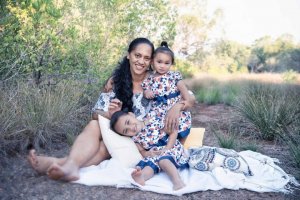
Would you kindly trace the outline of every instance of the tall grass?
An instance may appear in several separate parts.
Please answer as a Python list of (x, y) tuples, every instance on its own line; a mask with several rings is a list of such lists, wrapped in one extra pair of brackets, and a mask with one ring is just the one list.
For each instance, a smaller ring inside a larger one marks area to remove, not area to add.
[(198, 102), (205, 103), (211, 105), (222, 103), (229, 105), (233, 105), (234, 102), (237, 96), (241, 89), (241, 85), (237, 83), (234, 81), (224, 82), (220, 82), (216, 80), (212, 79), (208, 79), (203, 82), (199, 82), (196, 84), (192, 86), (192, 89), (195, 93), (196, 98)]
[(31, 143), (37, 148), (47, 145), (49, 146), (55, 141), (59, 141), (73, 138), (82, 128), (84, 124), (86, 124), (90, 116), (89, 110), (90, 110), (89, 100), (85, 94), (86, 91), (84, 85), (71, 81), (62, 81), (54, 86), (37, 87), (24, 82), (20, 82), (10, 87), (4, 87), (0, 99), (0, 109), (1, 113), (0, 118), (0, 148), (3, 154), (4, 153), (23, 150)]
[(253, 126), (259, 130), (259, 133), (262, 138), (268, 140), (272, 140), (280, 134), (287, 131), (288, 127), (292, 125), (299, 116), (300, 110), (300, 86), (296, 85), (280, 85), (257, 83), (253, 83), (246, 87), (243, 91), (239, 97), (237, 101), (236, 107), (239, 113), (249, 121)]
[(210, 128), (212, 131), (212, 132), (217, 139), (219, 146), (223, 148), (232, 149), (237, 149), (238, 145), (237, 137), (236, 137), (237, 135), (232, 126), (229, 126), (227, 130), (226, 131), (222, 130), (221, 129), (217, 124), (213, 124), (215, 125), (211, 125)]
[(226, 74), (222, 75), (218, 74), (210, 75), (212, 74), (201, 74), (195, 75), (195, 77), (191, 79), (186, 79), (185, 82), (190, 89), (194, 91), (197, 101), (201, 103), (205, 103), (211, 105), (219, 103), (223, 103), (229, 105), (234, 105), (236, 100), (242, 91), (247, 87), (254, 82), (257, 82), (263, 84), (268, 84), (283, 85), (287, 83), (300, 84), (300, 75), (295, 73), (289, 74), (275, 74), (266, 73), (262, 74)]
[[(299, 168), (300, 168), (300, 118), (299, 114), (293, 125), (289, 127), (290, 128), (286, 131), (281, 131), (284, 132), (280, 135), (283, 140), (289, 147), (290, 155), (291, 155), (293, 159), (293, 163)], [(300, 178), (300, 171), (298, 175)]]

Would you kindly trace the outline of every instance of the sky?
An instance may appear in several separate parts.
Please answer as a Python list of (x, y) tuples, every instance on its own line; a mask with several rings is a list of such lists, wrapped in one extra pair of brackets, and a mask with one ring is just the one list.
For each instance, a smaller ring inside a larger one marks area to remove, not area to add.
[(279, 36), (286, 33), (293, 35), (296, 42), (300, 42), (300, 0), (207, 0), (208, 4), (208, 12), (211, 13), (216, 9), (220, 7), (223, 11), (223, 17), (214, 35), (217, 37), (223, 36), (228, 39), (237, 41), (246, 44), (252, 44), (255, 39), (268, 35), (275, 39)]

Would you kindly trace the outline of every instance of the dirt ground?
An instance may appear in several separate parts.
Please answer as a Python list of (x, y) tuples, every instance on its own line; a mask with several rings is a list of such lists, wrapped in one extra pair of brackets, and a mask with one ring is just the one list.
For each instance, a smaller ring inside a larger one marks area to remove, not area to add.
[[(46, 176), (38, 174), (31, 169), (27, 162), (25, 154), (11, 157), (4, 157), (0, 158), (0, 199), (4, 200), (15, 199), (26, 199), (30, 200), (41, 199), (45, 200), (50, 199), (55, 199), (59, 200), (66, 199), (74, 200), (81, 199), (110, 199), (114, 200), (123, 199), (138, 200), (147, 199), (156, 200), (154, 199), (165, 200), (178, 199), (182, 200), (211, 199), (219, 200), (220, 199), (231, 199), (229, 200), (246, 199), (300, 199), (300, 193), (298, 189), (291, 195), (287, 195), (280, 193), (260, 193), (244, 190), (229, 190), (225, 189), (217, 191), (204, 191), (187, 194), (179, 197), (170, 195), (164, 195), (151, 192), (147, 192), (136, 189), (129, 189), (101, 186), (87, 186), (51, 180)], [(204, 140), (204, 145), (211, 146), (218, 146), (217, 140), (210, 129), (210, 124), (218, 124), (222, 127), (227, 127), (233, 116), (233, 111), (231, 107), (220, 104), (211, 106), (201, 104), (197, 104), (192, 112), (193, 116), (193, 127), (205, 127), (206, 129)], [(293, 167), (287, 149), (284, 145), (274, 142), (268, 142), (258, 141), (259, 152), (272, 157), (278, 158), (281, 162), (280, 166), (289, 174), (293, 174), (297, 169)], [(57, 144), (53, 150), (42, 150), (41, 154), (56, 156), (64, 156), (69, 150), (68, 144)]]

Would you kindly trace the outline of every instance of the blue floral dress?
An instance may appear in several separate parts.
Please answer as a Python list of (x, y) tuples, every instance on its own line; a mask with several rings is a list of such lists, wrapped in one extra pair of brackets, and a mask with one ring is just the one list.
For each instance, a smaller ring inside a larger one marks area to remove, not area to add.
[[(151, 119), (145, 127), (136, 135), (132, 137), (135, 143), (140, 144), (144, 149), (148, 151), (152, 148), (159, 150), (163, 149), (167, 144), (169, 136), (166, 132), (164, 132), (161, 126), (160, 119), (156, 117)], [(154, 173), (158, 173), (161, 170), (158, 164), (159, 160), (167, 159), (171, 161), (177, 168), (183, 169), (188, 167), (188, 162), (189, 160), (187, 155), (185, 154), (183, 145), (177, 139), (175, 144), (172, 149), (165, 151), (162, 155), (151, 157), (146, 157), (142, 160), (136, 165), (143, 169), (146, 165), (150, 167), (154, 170)]]
[[(144, 90), (151, 90), (154, 94), (155, 98), (153, 100), (149, 113), (147, 114), (148, 118), (158, 117), (162, 118), (161, 123), (164, 123), (165, 116), (170, 108), (175, 104), (181, 100), (181, 96), (177, 86), (178, 81), (182, 80), (182, 76), (181, 76), (180, 72), (170, 71), (165, 74), (161, 76), (156, 76), (152, 74), (146, 79), (143, 81), (142, 86)], [(190, 132), (191, 124), (191, 113), (187, 111), (182, 111), (179, 120), (178, 138), (183, 138), (187, 136)]]

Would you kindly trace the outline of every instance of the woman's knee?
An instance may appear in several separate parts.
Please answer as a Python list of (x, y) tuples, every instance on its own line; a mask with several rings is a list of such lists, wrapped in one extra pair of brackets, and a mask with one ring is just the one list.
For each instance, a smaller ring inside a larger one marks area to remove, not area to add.
[(82, 133), (95, 135), (96, 136), (99, 138), (101, 138), (101, 132), (99, 124), (97, 120), (91, 120), (84, 129)]

